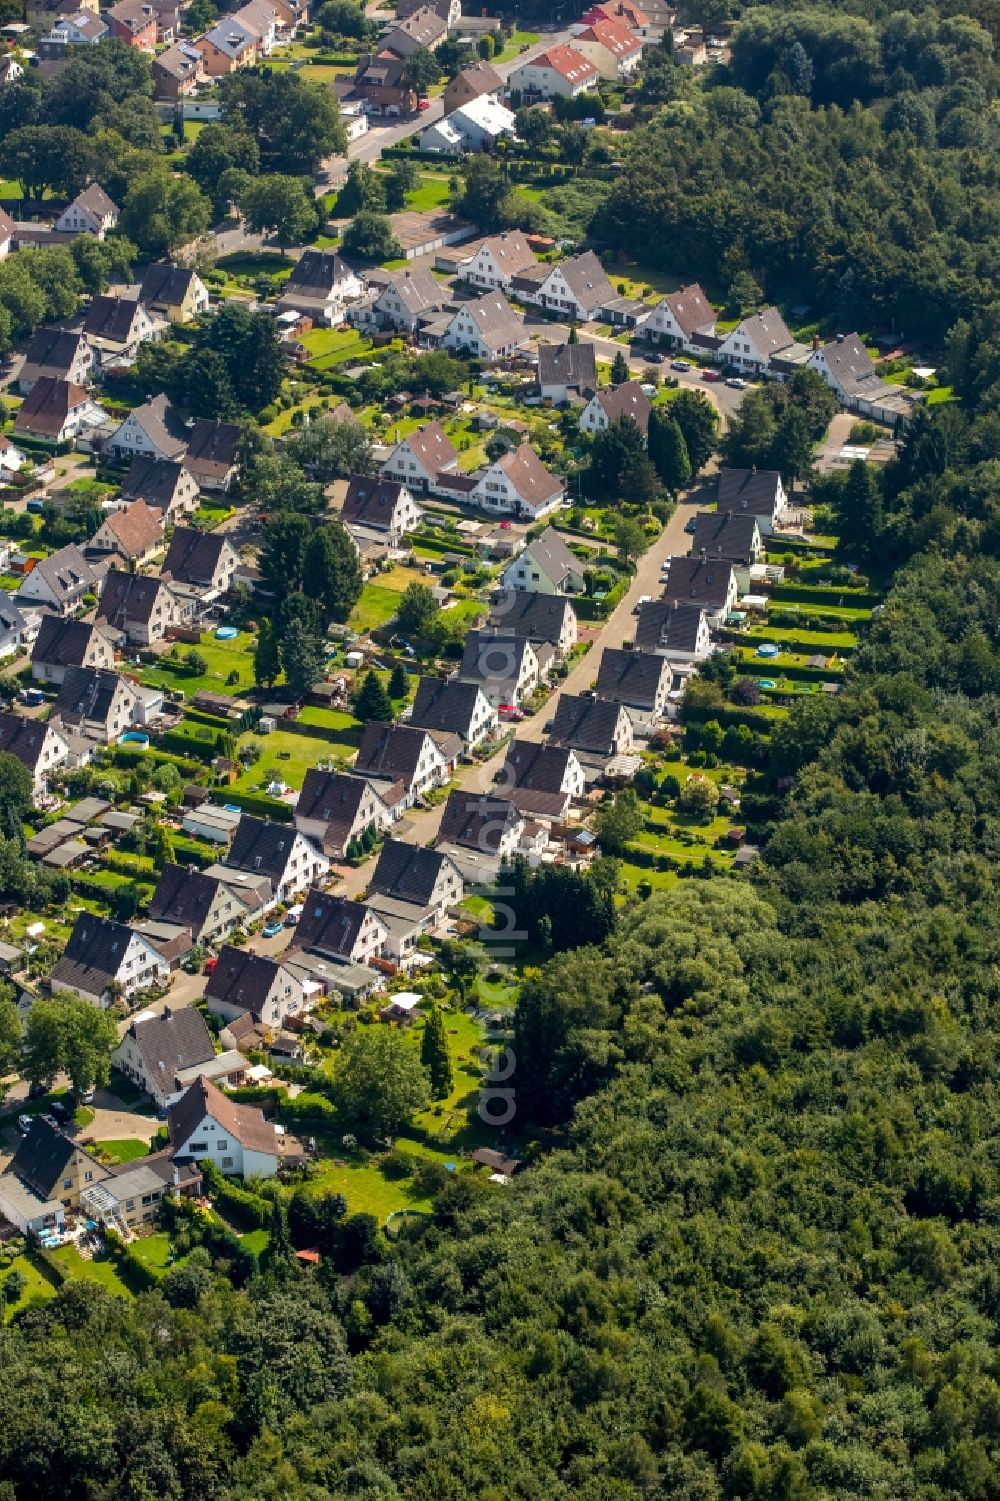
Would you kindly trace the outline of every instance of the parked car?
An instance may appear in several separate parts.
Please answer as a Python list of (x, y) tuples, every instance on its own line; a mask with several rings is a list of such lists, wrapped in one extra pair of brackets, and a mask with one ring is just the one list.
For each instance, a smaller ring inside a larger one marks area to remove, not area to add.
[(58, 1129), (59, 1124), (53, 1115), (46, 1112), (39, 1117), (54, 1129)]
[(692, 368), (690, 362), (681, 359), (677, 359), (670, 362), (670, 368), (676, 371), (686, 372)]
[(217, 957), (213, 956), (206, 959), (203, 968), (203, 972), (207, 975), (212, 974), (218, 962)]
[(418, 110), (421, 112), (426, 111), (430, 106), (430, 99), (423, 99), (418, 102)]
[(283, 931), (283, 923), (280, 921), (273, 921), (264, 926), (262, 932), (262, 936), (267, 939), (275, 937)]
[(702, 379), (707, 382), (718, 382), (721, 378), (721, 372), (712, 368), (705, 368), (702, 373)]
[(646, 594), (642, 594), (633, 609), (632, 613), (635, 615), (639, 614), (642, 606), (646, 603), (651, 601), (652, 596)]
[(644, 356), (648, 363), (655, 365), (663, 363), (665, 357), (661, 352), (653, 351)]
[(692, 534), (697, 530), (697, 521), (696, 517), (691, 517), (686, 523), (684, 527), (685, 533)]
[(737, 376), (726, 378), (725, 383), (727, 387), (738, 390), (745, 390), (748, 386), (748, 382), (744, 379)]
[(67, 1106), (62, 1101), (57, 1100), (52, 1102), (50, 1109), (51, 1114), (59, 1124), (67, 1124), (72, 1116)]
[(27, 1134), (32, 1128), (34, 1117), (27, 1114), (20, 1114), (17, 1119), (17, 1124), (18, 1128), (22, 1134)]
[(521, 722), (525, 717), (525, 712), (517, 705), (501, 703), (498, 708), (498, 714), (500, 719), (512, 722)]

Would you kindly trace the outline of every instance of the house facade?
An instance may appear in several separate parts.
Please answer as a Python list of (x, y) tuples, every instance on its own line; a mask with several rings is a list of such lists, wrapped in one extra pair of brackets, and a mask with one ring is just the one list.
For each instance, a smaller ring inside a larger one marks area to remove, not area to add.
[(470, 498), (486, 512), (537, 520), (559, 507), (565, 495), (564, 481), (560, 477), (546, 469), (529, 443), (525, 442), (516, 449), (503, 454), (481, 473)]
[(460, 278), (483, 291), (501, 290), (505, 293), (510, 291), (513, 278), (536, 266), (538, 261), (521, 231), (508, 231), (483, 240), (471, 257), (460, 267)]
[(381, 472), (386, 477), (400, 482), (416, 493), (425, 494), (434, 487), (439, 473), (456, 471), (459, 455), (439, 423), (433, 420), (398, 443), (382, 466)]
[(172, 1149), (177, 1160), (210, 1161), (226, 1176), (265, 1178), (275, 1176), (278, 1166), (278, 1140), (274, 1124), (266, 1120), (261, 1111), (249, 1105), (237, 1105), (206, 1079), (201, 1077), (190, 1085), (181, 1098), (169, 1111), (167, 1121)]
[(139, 990), (166, 983), (169, 978), (169, 963), (147, 940), (123, 924), (84, 912), (78, 918), (63, 953), (53, 969), (50, 978), (52, 990), (69, 990), (103, 1009), (110, 1005), (118, 988), (126, 1000)]
[(363, 776), (342, 772), (331, 772), (308, 768), (295, 809), (295, 826), (298, 832), (314, 843), (331, 859), (344, 859), (349, 844), (372, 825), (379, 833), (391, 826), (398, 816), (396, 808), (385, 801), (377, 783)]
[(36, 681), (61, 684), (68, 670), (75, 667), (86, 667), (92, 669), (110, 669), (114, 663), (114, 647), (109, 637), (95, 625), (81, 620), (60, 618), (56, 615), (46, 613), (42, 618), (40, 628), (32, 649), (32, 676)]
[(559, 45), (551, 48), (536, 58), (513, 69), (508, 77), (508, 90), (521, 94), (527, 104), (557, 97), (572, 98), (596, 88), (600, 77), (599, 69), (573, 45)]
[(205, 996), (208, 1010), (226, 1021), (232, 1021), (248, 1013), (263, 1027), (276, 1030), (283, 1026), (287, 1018), (306, 1010), (306, 994), (301, 979), (281, 961), (226, 944), (220, 952), (206, 987)]
[(583, 564), (569, 549), (559, 533), (549, 526), (539, 537), (533, 539), (519, 556), (513, 559), (500, 577), (503, 590), (523, 590), (550, 594), (566, 594), (583, 593), (585, 585)]

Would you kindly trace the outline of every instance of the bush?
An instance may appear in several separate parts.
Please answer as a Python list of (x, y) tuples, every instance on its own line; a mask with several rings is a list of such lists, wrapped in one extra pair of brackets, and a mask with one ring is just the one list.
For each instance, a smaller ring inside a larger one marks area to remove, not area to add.
[(206, 1185), (214, 1199), (220, 1204), (237, 1220), (254, 1228), (264, 1228), (270, 1223), (271, 1207), (267, 1202), (223, 1176), (211, 1161), (205, 1160), (201, 1165)]
[(380, 1165), (381, 1170), (386, 1177), (393, 1180), (399, 1180), (413, 1176), (414, 1170), (414, 1163), (412, 1157), (407, 1153), (395, 1149), (382, 1158)]

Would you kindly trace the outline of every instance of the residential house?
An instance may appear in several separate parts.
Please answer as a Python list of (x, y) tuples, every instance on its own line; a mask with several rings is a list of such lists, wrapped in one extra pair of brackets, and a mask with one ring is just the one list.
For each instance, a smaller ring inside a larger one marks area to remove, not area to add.
[(551, 647), (510, 634), (474, 629), (468, 632), (461, 662), (457, 676), (461, 681), (477, 685), (493, 709), (499, 709), (501, 705), (517, 706), (530, 697), (545, 680), (554, 660), (554, 652)]
[(140, 1013), (133, 1018), (111, 1056), (111, 1064), (131, 1082), (152, 1098), (158, 1107), (163, 1107), (178, 1090), (177, 1079), (182, 1070), (198, 1067), (210, 1072), (216, 1058), (212, 1037), (200, 1011), (192, 1005), (176, 1010), (165, 1004), (160, 1013)]
[(248, 1013), (257, 1024), (268, 1029), (279, 1030), (288, 1017), (306, 1010), (306, 994), (301, 980), (283, 961), (226, 944), (221, 950), (206, 986), (205, 997), (208, 1011), (230, 1022)]
[(163, 522), (176, 522), (198, 508), (199, 484), (182, 461), (140, 456), (135, 457), (121, 485), (121, 498), (127, 501), (141, 501), (161, 514)]
[(58, 0), (25, 0), (25, 21), (27, 26), (41, 34), (55, 19), (64, 14), (72, 14), (78, 9), (87, 10), (97, 15), (99, 11), (98, 0)]
[(8, 53), (0, 59), (0, 89), (24, 76), (24, 67), (12, 53)]
[(120, 0), (105, 13), (110, 23), (113, 37), (129, 46), (148, 53), (154, 53), (157, 39), (157, 13), (148, 0)]
[[(225, 846), (229, 844), (234, 836), (242, 815), (240, 810), (227, 808), (206, 800), (189, 809), (183, 816), (182, 825), (183, 832), (199, 839)], [(223, 877), (226, 872), (222, 870)]]
[(4, 434), (0, 434), (0, 484), (9, 483), (11, 477), (20, 471), (27, 457), (25, 452), (19, 448)]
[(665, 295), (639, 324), (643, 337), (691, 352), (705, 347), (698, 344), (696, 336), (706, 339), (714, 338), (717, 315), (699, 284), (691, 284), (676, 292)]
[(526, 339), (523, 320), (510, 306), (501, 293), (486, 294), (474, 302), (459, 304), (441, 340), (442, 346), (448, 349), (466, 352), (474, 358), (489, 363), (509, 358)]
[(96, 615), (97, 622), (115, 637), (120, 636), (131, 645), (147, 646), (163, 639), (169, 629), (180, 622), (182, 613), (178, 600), (167, 584), (157, 577), (132, 574), (113, 568), (106, 575)]
[(194, 586), (198, 589), (204, 602), (211, 602), (230, 589), (239, 561), (239, 554), (225, 535), (207, 532), (184, 526), (176, 526), (161, 571), (161, 576), (168, 581)]
[(768, 369), (773, 358), (790, 350), (796, 343), (777, 308), (773, 306), (741, 319), (735, 329), (725, 335), (715, 355), (717, 362), (753, 374), (760, 374)]
[(584, 565), (570, 550), (559, 533), (550, 526), (537, 537), (533, 539), (518, 557), (514, 558), (501, 575), (502, 589), (509, 591), (529, 591), (550, 594), (572, 594), (585, 592)]
[(236, 424), (209, 418), (198, 418), (187, 433), (187, 449), (183, 459), (184, 465), (202, 490), (212, 492), (223, 492), (228, 490), (237, 472), (241, 428)]
[(665, 714), (673, 677), (667, 662), (662, 657), (616, 648), (605, 648), (602, 653), (596, 688), (597, 697), (632, 709), (650, 718), (661, 718)]
[(497, 290), (509, 294), (514, 277), (538, 266), (537, 260), (524, 235), (519, 231), (506, 231), (483, 240), (468, 259), (462, 263), (459, 273), (461, 279), (482, 290)]
[[(36, 1116), (30, 1129), (21, 1140), (8, 1167), (0, 1180), (0, 1209), (6, 1218), (23, 1230), (40, 1228), (42, 1223), (62, 1222), (64, 1210), (78, 1210), (83, 1189), (109, 1176), (109, 1170), (75, 1141), (41, 1116)], [(12, 1215), (7, 1204), (12, 1201), (15, 1211)]]
[(543, 399), (560, 406), (573, 398), (580, 400), (597, 389), (598, 383), (594, 343), (587, 341), (581, 341), (574, 344), (540, 344), (538, 351), (538, 371), (539, 393)]
[(585, 795), (585, 772), (574, 751), (567, 747), (516, 740), (510, 744), (499, 781), (498, 793), (510, 800), (521, 813), (531, 817), (561, 820), (566, 817), (573, 799)]
[(57, 232), (75, 234), (88, 234), (102, 240), (108, 231), (117, 227), (119, 213), (118, 208), (98, 184), (91, 183), (79, 193), (56, 220), (54, 227)]
[(223, 18), (205, 34), (193, 41), (191, 45), (201, 54), (204, 72), (208, 78), (226, 76), (240, 68), (252, 66), (256, 60), (259, 44), (256, 35), (230, 15)]
[(521, 94), (526, 105), (557, 97), (574, 98), (582, 93), (596, 90), (600, 77), (599, 70), (592, 61), (571, 45), (561, 44), (552, 47), (530, 61), (516, 66), (508, 76), (508, 90)]
[(537, 520), (561, 505), (566, 492), (562, 478), (547, 469), (537, 455), (529, 442), (525, 441), (516, 449), (507, 451), (480, 473), (471, 495), (472, 502), (490, 512)]
[(155, 889), (149, 904), (149, 913), (152, 918), (190, 930), (192, 944), (214, 944), (227, 937), (247, 919), (256, 915), (256, 911), (248, 906), (238, 888), (227, 883), (223, 873), (211, 876), (193, 867), (167, 863), (160, 871)]
[(210, 305), (209, 291), (195, 270), (164, 262), (156, 262), (147, 267), (140, 286), (139, 300), (142, 305), (174, 324), (186, 324), (207, 311)]
[(556, 312), (561, 317), (585, 322), (596, 319), (605, 305), (616, 300), (617, 295), (600, 261), (592, 250), (551, 265), (541, 276), (536, 276), (527, 281), (521, 278), (514, 282), (513, 291), (522, 300)]
[(178, 1165), (168, 1148), (124, 1163), (112, 1164), (106, 1177), (99, 1182), (84, 1189), (81, 1195), (81, 1210), (96, 1223), (129, 1234), (144, 1225), (149, 1225), (158, 1219), (164, 1197), (196, 1198), (202, 1194), (203, 1176), (194, 1163)]
[(27, 396), (41, 379), (66, 382), (81, 388), (89, 384), (94, 375), (96, 363), (95, 351), (83, 333), (41, 326), (29, 341), (23, 364), (16, 381), (18, 392)]
[(380, 470), (383, 476), (403, 482), (411, 492), (426, 494), (435, 487), (439, 473), (457, 470), (458, 454), (438, 421), (432, 421), (412, 433), (397, 444)]
[(563, 596), (518, 590), (500, 591), (491, 602), (488, 625), (499, 633), (525, 637), (534, 643), (544, 642), (551, 645), (560, 659), (564, 658), (577, 642), (578, 626), (576, 613), (570, 600)]
[(433, 51), (448, 38), (448, 22), (428, 4), (413, 11), (410, 15), (398, 20), (381, 41), (380, 50), (387, 51), (404, 60), (416, 52), (424, 49)]
[(96, 594), (99, 574), (74, 544), (68, 544), (46, 558), (39, 560), (19, 585), (16, 596), (18, 605), (37, 604), (64, 617), (74, 612), (87, 594)]
[(424, 151), (439, 152), (446, 155), (460, 155), (470, 152), (492, 151), (500, 140), (512, 141), (516, 139), (516, 119), (513, 112), (493, 97), (482, 95), (455, 109), (441, 120), (431, 124), (418, 137), (419, 148)]
[(333, 960), (342, 965), (370, 965), (372, 960), (382, 955), (388, 935), (386, 924), (373, 909), (362, 903), (329, 893), (309, 891), (290, 943), (289, 958), (297, 958), (307, 952)]
[(177, 37), (180, 29), (181, 7), (180, 0), (147, 0), (156, 14), (157, 24), (157, 42), (165, 46), (171, 44)]
[(224, 863), (227, 868), (269, 878), (276, 903), (285, 903), (296, 893), (320, 882), (328, 874), (330, 861), (290, 825), (243, 815)]
[(755, 466), (750, 469), (720, 469), (717, 496), (717, 511), (750, 514), (756, 517), (761, 535), (765, 537), (772, 535), (776, 529), (779, 518), (788, 506), (788, 498), (779, 471), (759, 470)]
[(139, 567), (161, 550), (164, 544), (164, 523), (160, 512), (147, 505), (144, 500), (138, 500), (108, 514), (88, 544), (88, 551), (115, 554), (131, 567)]
[(443, 852), (390, 839), (382, 848), (365, 904), (379, 916), (388, 930), (385, 945), (387, 955), (403, 963), (411, 959), (421, 936), (433, 932), (443, 920), (450, 908), (462, 901), (464, 890), (463, 878), (454, 862)]
[(258, 44), (258, 58), (270, 56), (276, 41), (278, 26), (278, 13), (275, 7), (262, 0), (250, 0), (234, 13), (232, 18), (257, 38)]
[(295, 829), (313, 842), (332, 860), (344, 860), (349, 845), (372, 825), (379, 833), (390, 826), (398, 816), (397, 809), (404, 790), (400, 782), (395, 796), (388, 802), (382, 793), (388, 791), (385, 783), (359, 775), (308, 768), (295, 809)]
[(391, 546), (398, 546), (406, 534), (417, 529), (423, 518), (423, 514), (406, 485), (402, 481), (354, 475), (350, 478), (340, 517), (346, 527), (358, 527), (379, 532)]
[(142, 343), (158, 336), (160, 329), (141, 302), (134, 298), (99, 295), (93, 298), (84, 320), (83, 333), (97, 352), (102, 366), (133, 364)]
[(698, 604), (681, 604), (656, 600), (644, 602), (639, 608), (635, 642), (637, 651), (648, 653), (656, 653), (672, 661), (689, 663), (701, 660), (711, 652), (712, 644), (709, 623), (704, 610)]
[(458, 737), (467, 753), (497, 734), (499, 720), (495, 709), (477, 684), (454, 678), (446, 679), (421, 677), (408, 722), (413, 727)]
[(417, 108), (417, 94), (408, 77), (404, 60), (400, 57), (384, 53), (361, 56), (358, 62), (354, 82), (354, 92), (367, 103), (369, 114), (376, 117), (399, 117), (414, 114)]
[(637, 71), (641, 62), (643, 42), (621, 19), (598, 19), (573, 32), (572, 47), (596, 67), (601, 78), (613, 83), (632, 79)]
[(480, 60), (462, 69), (446, 86), (442, 98), (445, 117), (479, 97), (498, 98), (504, 87), (503, 79), (490, 62)]
[(430, 313), (441, 311), (446, 299), (446, 291), (436, 279), (428, 267), (419, 266), (390, 274), (372, 303), (371, 310), (374, 323), (379, 327), (387, 327), (411, 334), (416, 333), (421, 318)]
[(69, 668), (80, 667), (107, 669), (112, 667), (114, 662), (114, 647), (109, 637), (97, 626), (86, 621), (62, 617), (56, 614), (45, 613), (42, 617), (39, 632), (32, 649), (32, 675), (35, 680), (61, 684)]
[(891, 426), (911, 415), (914, 398), (909, 392), (883, 381), (878, 374), (865, 346), (857, 333), (838, 335), (835, 339), (814, 349), (806, 361), (807, 367), (817, 372), (836, 393), (840, 401), (847, 409), (874, 420)]
[(549, 739), (551, 744), (573, 748), (577, 752), (607, 758), (628, 754), (633, 749), (633, 724), (624, 704), (589, 694), (560, 694)]
[(67, 443), (104, 422), (107, 415), (85, 388), (65, 379), (43, 377), (34, 381), (30, 394), (26, 396), (15, 416), (13, 431), (15, 436), (52, 444)]
[(707, 63), (708, 57), (707, 47), (704, 39), (696, 35), (682, 35), (677, 39), (674, 49), (674, 59), (676, 64), (680, 66), (703, 66)]
[(40, 617), (34, 612), (23, 614), (15, 600), (6, 590), (0, 590), (0, 661), (19, 651), (36, 639), (42, 623)]
[(649, 419), (652, 408), (649, 400), (638, 382), (629, 381), (617, 386), (596, 390), (580, 415), (580, 429), (593, 434), (606, 430), (611, 423), (623, 417), (629, 417), (636, 423), (644, 437), (648, 434)]
[(164, 393), (146, 399), (144, 404), (133, 409), (117, 428), (104, 446), (104, 452), (114, 460), (121, 462), (130, 461), (137, 456), (172, 461), (183, 460), (191, 434)]
[(184, 98), (195, 93), (197, 88), (207, 77), (202, 54), (193, 43), (185, 40), (176, 42), (154, 57), (152, 67), (156, 99), (177, 103)]
[(36, 798), (48, 791), (50, 775), (69, 760), (70, 748), (65, 735), (53, 723), (30, 719), (12, 712), (0, 711), (0, 752), (16, 757), (32, 776), (33, 793)]
[(60, 721), (62, 726), (87, 739), (107, 745), (117, 742), (120, 735), (128, 731), (141, 718), (140, 695), (134, 684), (112, 669), (75, 666), (66, 669), (56, 704), (52, 722)]
[(398, 805), (401, 811), (409, 807), (426, 791), (447, 784), (456, 766), (462, 747), (457, 737), (446, 734), (437, 735), (427, 730), (407, 725), (370, 722), (365, 727), (353, 769), (355, 773), (373, 779), (382, 791), (380, 783), (402, 784), (405, 796)]
[(334, 251), (306, 250), (297, 262), (290, 276), (284, 284), (277, 306), (279, 311), (294, 311), (308, 315), (317, 323), (333, 327), (343, 321), (347, 304), (361, 297), (365, 288), (360, 278)]
[(63, 952), (49, 976), (52, 991), (68, 990), (103, 1008), (108, 1007), (119, 993), (128, 999), (137, 991), (166, 983), (169, 977), (169, 962), (143, 937), (122, 923), (86, 912), (79, 915)]
[(705, 611), (711, 625), (721, 625), (735, 607), (737, 596), (736, 576), (732, 566), (729, 562), (696, 557), (671, 557), (662, 597), (667, 603), (696, 604)]
[(505, 859), (516, 853), (523, 833), (524, 817), (509, 799), (486, 794), (477, 794), (467, 789), (459, 789), (450, 793), (442, 815), (437, 841), (438, 847), (450, 846), (467, 851), (473, 851), (487, 859)]
[(235, 1103), (205, 1078), (197, 1078), (169, 1110), (167, 1121), (171, 1145), (176, 1160), (212, 1161), (223, 1174), (246, 1178), (270, 1178), (277, 1173), (279, 1153), (277, 1132), (274, 1123), (265, 1119), (261, 1111), (252, 1106)]
[(735, 564), (747, 565), (759, 562), (764, 553), (764, 546), (756, 516), (751, 513), (733, 510), (720, 512), (697, 512), (695, 518), (695, 525), (691, 541), (691, 554), (713, 559), (723, 559)]

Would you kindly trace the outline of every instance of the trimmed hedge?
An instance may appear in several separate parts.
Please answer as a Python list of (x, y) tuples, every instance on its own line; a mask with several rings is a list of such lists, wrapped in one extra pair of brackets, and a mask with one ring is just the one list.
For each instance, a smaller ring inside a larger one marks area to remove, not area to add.
[(127, 768), (133, 767), (141, 761), (152, 761), (158, 764), (171, 763), (190, 780), (202, 769), (197, 760), (158, 750), (152, 746), (145, 750), (119, 746), (114, 748), (111, 753), (113, 764)]
[(116, 1263), (122, 1279), (133, 1292), (151, 1290), (157, 1286), (162, 1275), (136, 1257), (130, 1246), (125, 1244), (118, 1233), (113, 1227), (106, 1227), (104, 1233), (105, 1244)]
[(230, 786), (211, 790), (209, 797), (210, 801), (219, 805), (230, 804), (250, 814), (277, 821), (292, 822), (293, 810), (288, 804), (270, 798), (263, 794), (243, 793), (236, 792)]
[(842, 675), (842, 670), (834, 668), (821, 669), (792, 665), (778, 667), (773, 661), (769, 664), (764, 660), (743, 659), (739, 663), (739, 670), (742, 675), (762, 677), (767, 677), (776, 680), (782, 677), (795, 681), (812, 682), (823, 682), (839, 679)]
[(813, 586), (784, 583), (774, 586), (770, 592), (773, 602), (795, 602), (836, 607), (838, 603), (854, 608), (872, 608), (880, 602), (880, 596), (864, 590), (853, 590), (848, 587)]
[(254, 1228), (264, 1228), (269, 1224), (271, 1216), (271, 1204), (224, 1177), (210, 1160), (205, 1159), (200, 1164), (204, 1178), (213, 1198), (237, 1220)]
[(217, 736), (204, 740), (183, 734), (178, 731), (166, 731), (157, 736), (157, 745), (165, 748), (167, 752), (181, 756), (187, 751), (189, 759), (196, 759), (207, 764), (223, 753), (219, 746)]
[(55, 1281), (57, 1286), (62, 1287), (69, 1278), (69, 1272), (62, 1263), (58, 1261), (51, 1251), (40, 1245), (36, 1245), (27, 1253), (28, 1259), (40, 1263)]
[(619, 580), (601, 601), (585, 596), (573, 596), (573, 606), (578, 620), (603, 620), (609, 616), (625, 596), (631, 582), (631, 577), (626, 577)]

